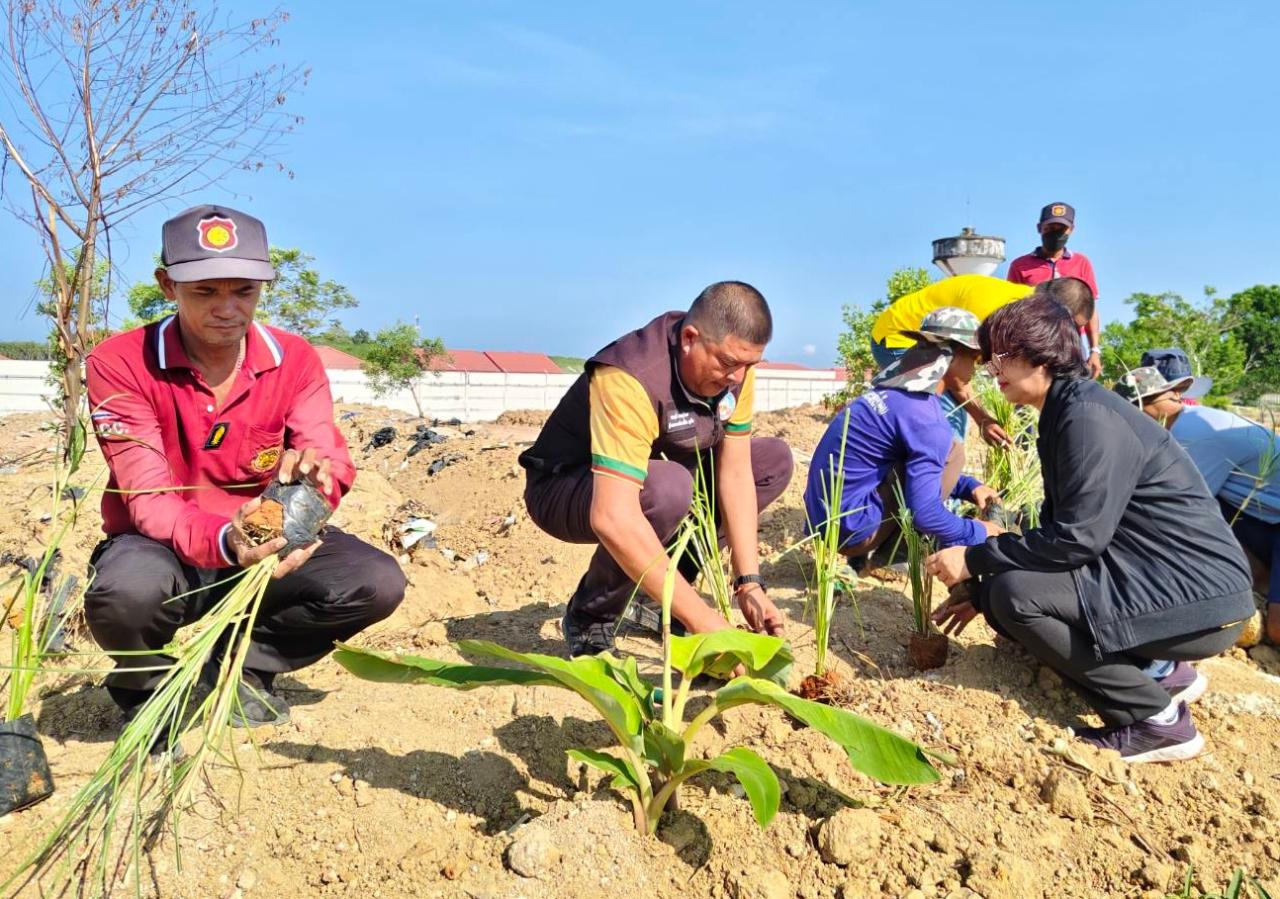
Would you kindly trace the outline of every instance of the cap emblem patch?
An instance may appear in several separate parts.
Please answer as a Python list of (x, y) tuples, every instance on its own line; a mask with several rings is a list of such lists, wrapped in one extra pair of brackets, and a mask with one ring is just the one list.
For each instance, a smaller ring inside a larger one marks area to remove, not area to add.
[(238, 241), (235, 222), (228, 218), (216, 216), (200, 220), (197, 225), (199, 246), (204, 250), (216, 252), (223, 252), (236, 248)]
[(1051, 214), (1055, 216), (1061, 216), (1065, 215), (1066, 211), (1065, 206), (1061, 205), (1054, 205), (1051, 210)]

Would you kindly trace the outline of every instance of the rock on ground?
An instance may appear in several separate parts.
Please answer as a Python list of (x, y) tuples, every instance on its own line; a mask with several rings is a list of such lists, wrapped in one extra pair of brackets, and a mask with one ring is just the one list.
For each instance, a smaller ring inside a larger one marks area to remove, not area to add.
[(538, 827), (526, 827), (521, 830), (508, 850), (507, 859), (509, 868), (520, 876), (528, 878), (537, 878), (545, 876), (560, 861), (560, 852), (551, 836), (545, 829)]
[(876, 855), (882, 837), (883, 825), (878, 815), (869, 809), (845, 808), (826, 820), (819, 828), (817, 838), (818, 849), (824, 861), (846, 867), (852, 864), (869, 860)]

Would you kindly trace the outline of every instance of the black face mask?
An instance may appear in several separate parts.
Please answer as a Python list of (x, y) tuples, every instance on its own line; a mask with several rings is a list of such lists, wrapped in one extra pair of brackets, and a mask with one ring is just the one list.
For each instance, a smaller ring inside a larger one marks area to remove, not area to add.
[(1069, 236), (1068, 232), (1055, 230), (1046, 232), (1042, 234), (1042, 247), (1046, 254), (1052, 255), (1064, 249), (1068, 241)]

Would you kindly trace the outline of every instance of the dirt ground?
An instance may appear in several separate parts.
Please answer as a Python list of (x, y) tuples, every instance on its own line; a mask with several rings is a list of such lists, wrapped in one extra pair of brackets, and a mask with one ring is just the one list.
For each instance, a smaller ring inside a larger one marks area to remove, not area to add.
[[(277, 681), (294, 709), (289, 725), (243, 735), (243, 781), (229, 768), (213, 772), (213, 792), (186, 819), (179, 870), (172, 839), (153, 854), (143, 894), (181, 897), (351, 896), (371, 897), (590, 897), (615, 894), (742, 899), (924, 897), (1165, 897), (1194, 865), (1197, 883), (1220, 890), (1238, 865), (1273, 884), (1280, 880), (1280, 653), (1267, 646), (1201, 663), (1213, 685), (1194, 711), (1210, 750), (1188, 764), (1135, 766), (1074, 746), (1075, 763), (1060, 755), (1068, 726), (1089, 719), (1086, 708), (1049, 673), (976, 621), (953, 645), (945, 668), (920, 676), (905, 663), (910, 606), (897, 583), (868, 581), (836, 618), (832, 650), (848, 679), (851, 709), (956, 758), (937, 785), (903, 791), (880, 787), (853, 771), (840, 750), (773, 711), (734, 709), (699, 738), (698, 752), (748, 745), (773, 764), (785, 788), (782, 811), (763, 832), (731, 779), (715, 774), (692, 780), (655, 840), (636, 834), (624, 799), (564, 755), (569, 747), (607, 748), (610, 733), (574, 695), (549, 688), (458, 691), (360, 682), (329, 660)], [(562, 544), (540, 532), (524, 513), (517, 456), (544, 416), (518, 412), (490, 425), (439, 428), (449, 439), (406, 457), (415, 421), (373, 407), (343, 407), (339, 415), (361, 472), (335, 523), (385, 548), (397, 524), (417, 515), (437, 522), (436, 545), (397, 550), (411, 584), (400, 611), (356, 641), (454, 660), (453, 640), (484, 637), (523, 650), (562, 652), (559, 619), (592, 548)], [(8, 874), (104, 757), (120, 725), (107, 693), (82, 675), (66, 675), (45, 683), (34, 709), (59, 789), (34, 809), (0, 818), (0, 875)], [(0, 421), (0, 553), (32, 554), (46, 536), (52, 439), (39, 416), (12, 416)], [(796, 478), (780, 502), (761, 517), (762, 554), (776, 554), (799, 535), (807, 460), (825, 423), (823, 410), (811, 407), (759, 416), (758, 431), (785, 437), (797, 452)], [(793, 553), (764, 565), (797, 653), (796, 679), (808, 672), (814, 656), (801, 568)], [(91, 508), (67, 545), (64, 572), (83, 573), (101, 521)], [(652, 673), (658, 646), (631, 637), (621, 644)], [(393, 444), (366, 450), (372, 433), (389, 424), (399, 432)], [(85, 484), (103, 467), (95, 448), (87, 459)]]

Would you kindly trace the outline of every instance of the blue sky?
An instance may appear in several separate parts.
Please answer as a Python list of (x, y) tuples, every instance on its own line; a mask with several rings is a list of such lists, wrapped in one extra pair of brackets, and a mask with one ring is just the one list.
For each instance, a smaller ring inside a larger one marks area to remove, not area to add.
[[(842, 303), (869, 303), (895, 266), (930, 264), (930, 241), (967, 225), (1007, 238), (1010, 257), (1031, 249), (1039, 206), (1063, 199), (1079, 210), (1071, 246), (1089, 254), (1099, 277), (1104, 321), (1130, 314), (1122, 299), (1135, 291), (1173, 290), (1197, 298), (1206, 283), (1226, 292), (1280, 280), (1273, 70), (1280, 5), (1272, 3), (761, 3), (346, 3), (306, 0), (282, 32), (281, 55), (313, 67), (311, 84), (294, 105), (307, 119), (284, 152), (297, 177), (243, 176), (200, 198), (235, 205), (265, 219), (272, 242), (312, 252), (322, 275), (346, 283), (362, 302), (343, 321), (370, 330), (417, 315), (424, 331), (457, 348), (513, 349), (584, 355), (667, 308), (682, 308), (711, 280), (741, 278), (762, 289), (775, 311), (775, 340), (768, 357), (820, 365), (832, 361)], [(45, 327), (27, 305), (42, 260), (29, 231), (0, 219), (0, 274), (15, 317), (0, 336), (38, 339)], [(188, 203), (151, 210), (122, 231), (120, 264), (131, 278), (147, 277), (163, 219)]]

